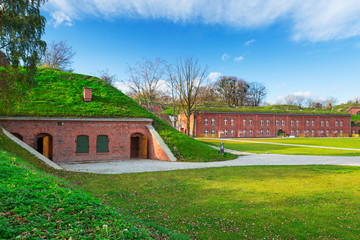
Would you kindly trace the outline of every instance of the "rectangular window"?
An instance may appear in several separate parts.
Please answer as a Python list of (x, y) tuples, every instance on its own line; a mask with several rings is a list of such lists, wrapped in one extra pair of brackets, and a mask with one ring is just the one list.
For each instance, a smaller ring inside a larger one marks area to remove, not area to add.
[(212, 135), (216, 135), (214, 134), (216, 133), (214, 129), (212, 131)]
[(266, 130), (267, 137), (268, 136), (270, 135), (270, 131), (268, 130)]
[(299, 120), (296, 120), (296, 125), (299, 126)]
[(335, 121), (335, 127), (338, 127), (338, 121)]
[(205, 125), (208, 125), (208, 118), (205, 118)]
[(264, 135), (264, 131), (262, 130), (260, 132), (262, 137)]
[(343, 127), (343, 121), (340, 121), (340, 127)]
[(282, 126), (285, 126), (285, 122), (286, 121), (282, 120)]
[(225, 117), (224, 122), (224, 124), (227, 125), (228, 121)]
[(329, 125), (329, 121), (326, 121), (326, 125), (328, 128)]
[(212, 120), (212, 125), (215, 125), (215, 119), (213, 117), (212, 119), (211, 122)]
[(309, 120), (306, 120), (306, 126), (309, 126)]
[(260, 120), (260, 125), (263, 126), (264, 122), (263, 120)]
[(76, 153), (89, 153), (89, 137), (85, 135), (79, 135), (81, 136), (77, 136), (76, 145)]
[(315, 122), (316, 121), (312, 120), (312, 126), (315, 126)]
[(233, 130), (231, 130), (231, 135), (234, 136), (235, 135), (235, 131)]
[(109, 152), (108, 147), (108, 136), (104, 135), (101, 135), (97, 136), (97, 142), (96, 149), (97, 153), (104, 153)]
[(268, 126), (270, 125), (270, 121), (268, 120), (266, 120), (267, 127)]
[(321, 126), (324, 126), (324, 121), (321, 121)]
[(279, 120), (276, 120), (276, 126), (279, 126)]
[(246, 130), (243, 130), (243, 135), (246, 136)]
[(252, 132), (253, 134), (252, 130), (249, 130), (249, 136), (252, 136)]
[(244, 118), (243, 122), (243, 126), (246, 126), (246, 120)]
[(291, 136), (294, 136), (294, 132), (295, 131), (291, 130)]
[(249, 122), (249, 126), (252, 126), (252, 119), (250, 119)]
[(291, 126), (295, 125), (294, 124), (294, 121), (292, 119), (291, 121)]
[(234, 126), (234, 119), (231, 119), (231, 125)]

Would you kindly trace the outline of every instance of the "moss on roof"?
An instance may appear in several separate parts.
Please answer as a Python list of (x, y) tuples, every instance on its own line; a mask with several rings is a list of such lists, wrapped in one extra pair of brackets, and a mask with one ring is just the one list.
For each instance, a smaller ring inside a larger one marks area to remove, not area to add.
[[(231, 154), (221, 155), (214, 149), (205, 144), (183, 134), (176, 130), (166, 123), (139, 105), (130, 98), (117, 89), (96, 77), (47, 69), (39, 69), (36, 78), (37, 82), (37, 86), (33, 87), (23, 103), (15, 106), (14, 110), (10, 113), (4, 110), (8, 106), (0, 106), (0, 116), (52, 117), (65, 117), (74, 118), (82, 117), (86, 118), (90, 117), (95, 118), (149, 118), (153, 119), (153, 125), (178, 160), (189, 161), (213, 161), (231, 159), (237, 157)], [(93, 100), (90, 102), (83, 102), (83, 87), (91, 87), (93, 90)], [(6, 71), (3, 67), (0, 71)]]

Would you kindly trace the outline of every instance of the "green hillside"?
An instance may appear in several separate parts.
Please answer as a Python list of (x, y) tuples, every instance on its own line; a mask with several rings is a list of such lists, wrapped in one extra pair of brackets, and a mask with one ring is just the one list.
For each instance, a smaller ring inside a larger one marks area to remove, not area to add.
[[(160, 135), (179, 161), (215, 161), (235, 158), (236, 156), (231, 154), (221, 155), (215, 150), (203, 143), (193, 139), (181, 133), (139, 105), (120, 91), (96, 77), (47, 69), (39, 69), (38, 73), (36, 77), (37, 82), (37, 86), (33, 87), (26, 99), (21, 105), (17, 105), (10, 114), (5, 111), (6, 106), (1, 106), (0, 111), (0, 116), (18, 116), (41, 117), (67, 117), (120, 118), (150, 118), (154, 120), (153, 125)], [(93, 98), (92, 102), (84, 102), (82, 98), (83, 91), (83, 87), (89, 87), (93, 88)], [(0, 70), (5, 71), (2, 67)]]

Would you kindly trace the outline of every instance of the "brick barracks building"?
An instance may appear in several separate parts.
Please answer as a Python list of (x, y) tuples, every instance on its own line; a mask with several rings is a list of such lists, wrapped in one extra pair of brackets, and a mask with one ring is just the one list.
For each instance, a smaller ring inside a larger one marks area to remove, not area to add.
[[(360, 134), (360, 126), (351, 126), (351, 115), (329, 114), (274, 113), (244, 112), (226, 112), (204, 111), (197, 115), (195, 127), (191, 118), (190, 133), (193, 134), (193, 128), (195, 128), (195, 137), (213, 137), (236, 138), (270, 138), (280, 136), (311, 137), (347, 137), (356, 134)], [(179, 131), (187, 133), (185, 116), (181, 114), (180, 119), (181, 126)]]

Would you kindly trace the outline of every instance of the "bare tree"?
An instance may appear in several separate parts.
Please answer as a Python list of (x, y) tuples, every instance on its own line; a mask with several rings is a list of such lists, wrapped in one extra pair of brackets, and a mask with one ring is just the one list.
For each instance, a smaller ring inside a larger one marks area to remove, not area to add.
[(264, 101), (265, 98), (267, 94), (266, 88), (263, 83), (253, 82), (251, 82), (250, 85), (248, 92), (248, 97), (249, 105), (254, 106), (259, 106), (262, 101)]
[[(180, 58), (177, 62), (175, 69), (176, 71), (175, 77), (176, 85), (178, 89), (182, 108), (185, 114), (187, 121), (187, 133), (190, 137), (190, 126), (191, 116), (193, 115), (194, 126), (197, 112), (196, 108), (198, 103), (198, 98), (200, 87), (206, 79), (207, 73), (207, 67), (203, 67), (199, 64), (198, 60), (191, 57), (189, 57), (184, 60)], [(193, 128), (192, 136), (194, 136), (195, 128)]]
[(327, 108), (331, 108), (335, 105), (338, 100), (334, 97), (329, 97), (329, 98), (325, 100), (325, 104)]
[(167, 68), (168, 78), (167, 84), (168, 84), (170, 91), (172, 105), (173, 127), (176, 128), (176, 124), (178, 120), (178, 116), (180, 112), (181, 104), (180, 106), (181, 98), (180, 91), (176, 77), (176, 73), (172, 66), (169, 65), (165, 68)]
[(284, 97), (285, 104), (290, 105), (296, 105), (300, 107), (302, 107), (304, 105), (306, 98), (304, 96), (292, 94), (289, 94)]
[(143, 101), (147, 106), (148, 109), (151, 109), (151, 105), (156, 101), (156, 94), (158, 89), (161, 85), (161, 80), (164, 74), (165, 70), (165, 62), (159, 58), (157, 58), (153, 61), (148, 59), (144, 59), (140, 62), (136, 63), (136, 65), (132, 67), (133, 66), (128, 66), (128, 71), (130, 75), (129, 87), (137, 98), (140, 105)]
[(71, 67), (73, 58), (74, 57), (76, 53), (72, 48), (72, 47), (68, 45), (66, 41), (61, 41), (59, 42), (53, 42), (49, 45), (48, 45), (44, 56), (42, 62), (42, 66), (45, 68), (56, 69), (64, 71), (72, 71)]
[(115, 75), (111, 75), (108, 70), (108, 69), (104, 70), (101, 70), (97, 75), (99, 78), (108, 83), (111, 85), (113, 85), (117, 80), (117, 76)]
[(249, 87), (249, 84), (245, 81), (236, 77), (229, 77), (223, 76), (222, 78), (215, 83), (216, 89), (218, 93), (222, 100), (226, 102), (229, 106), (240, 106), (244, 105)]

